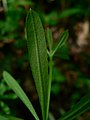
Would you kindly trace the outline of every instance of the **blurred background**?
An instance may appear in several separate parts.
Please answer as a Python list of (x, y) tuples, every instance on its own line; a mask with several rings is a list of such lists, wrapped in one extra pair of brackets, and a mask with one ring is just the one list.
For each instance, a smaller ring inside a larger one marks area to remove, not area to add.
[[(84, 96), (89, 93), (90, 89), (90, 0), (0, 0), (0, 114), (9, 114), (17, 116), (25, 119), (26, 120), (29, 118), (33, 120), (32, 116), (24, 105), (10, 89), (5, 83), (2, 77), (2, 73), (5, 69), (14, 76), (14, 77), (22, 87), (30, 99), (39, 115), (41, 114), (37, 93), (35, 88), (31, 71), (28, 60), (26, 40), (25, 37), (25, 22), (27, 13), (30, 8), (34, 9), (39, 15), (42, 21), (44, 28), (50, 27), (52, 31), (54, 45), (59, 41), (61, 32), (68, 29), (69, 33), (69, 37), (66, 44), (61, 48), (57, 52), (54, 57), (53, 66), (53, 76), (51, 94), (50, 113), (50, 117), (54, 120), (58, 118), (70, 109), (76, 103)], [(90, 120), (90, 112), (88, 111), (76, 119), (78, 120)]]

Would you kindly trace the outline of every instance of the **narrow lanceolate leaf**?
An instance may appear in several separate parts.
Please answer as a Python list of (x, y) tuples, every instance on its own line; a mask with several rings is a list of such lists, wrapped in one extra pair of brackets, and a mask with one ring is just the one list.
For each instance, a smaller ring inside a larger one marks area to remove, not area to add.
[(46, 38), (48, 42), (49, 50), (51, 53), (53, 45), (52, 32), (49, 28), (47, 28), (46, 33)]
[(52, 55), (56, 54), (55, 53), (58, 49), (58, 48), (62, 47), (65, 43), (69, 35), (68, 31), (67, 30), (61, 34), (59, 43), (57, 45), (53, 51)]
[(47, 100), (48, 92), (48, 69), (47, 52), (46, 43), (45, 38), (43, 26), (42, 27), (41, 21), (37, 13), (30, 9), (30, 10), (27, 16), (26, 23), (26, 30), (27, 42), (29, 55), (29, 59), (31, 68), (35, 83), (38, 94), (41, 107), (43, 120), (46, 120), (47, 118), (46, 112), (47, 108), (47, 102), (48, 98)]
[(86, 96), (80, 100), (80, 102), (75, 105), (74, 106), (70, 111), (65, 114), (62, 118), (58, 119), (59, 120), (72, 120), (76, 118), (83, 113), (88, 110), (90, 110), (90, 95), (89, 95), (87, 96)]
[(23, 90), (22, 89), (16, 81), (8, 72), (4, 71), (3, 74), (4, 79), (5, 81), (8, 85), (16, 94), (26, 106), (35, 118), (36, 120), (40, 120), (39, 119), (30, 101)]

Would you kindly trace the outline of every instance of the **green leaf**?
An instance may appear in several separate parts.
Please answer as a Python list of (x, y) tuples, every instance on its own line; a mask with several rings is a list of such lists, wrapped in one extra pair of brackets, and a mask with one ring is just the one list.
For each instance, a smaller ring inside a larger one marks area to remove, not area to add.
[(0, 99), (16, 99), (17, 98), (16, 94), (13, 94), (11, 93), (9, 94), (5, 95), (7, 94), (3, 95), (0, 95)]
[(10, 120), (25, 120), (20, 118), (10, 116), (8, 116), (6, 117)]
[(36, 120), (40, 120), (39, 119), (30, 101), (23, 90), (22, 89), (16, 81), (8, 72), (4, 71), (3, 74), (3, 76), (5, 81), (8, 85), (16, 94), (26, 106), (32, 114), (36, 119)]
[(38, 94), (41, 107), (43, 120), (46, 120), (47, 118), (47, 111), (46, 113), (47, 109), (48, 93), (48, 69), (47, 52), (46, 43), (45, 39), (45, 35), (43, 27), (40, 19), (37, 13), (30, 9), (30, 10), (27, 16), (26, 23), (26, 31), (27, 41), (29, 56), (29, 60), (31, 68), (35, 83)]
[(52, 31), (48, 28), (47, 27), (46, 34), (46, 38), (48, 43), (49, 49), (49, 51), (52, 51), (53, 43), (52, 35)]
[(27, 1), (23, 0), (22, 1), (18, 1), (14, 4), (24, 6), (26, 5), (30, 5), (33, 6), (35, 4), (31, 1)]
[(57, 120), (72, 120), (76, 118), (83, 113), (88, 110), (90, 110), (90, 94), (86, 96), (81, 99), (80, 102), (75, 105), (74, 106), (74, 107), (61, 118)]
[(63, 11), (63, 12), (59, 14), (59, 19), (73, 15), (78, 14), (82, 12), (83, 12), (83, 10), (79, 8), (70, 8)]
[(9, 120), (9, 119), (1, 115), (0, 116), (0, 120)]
[(43, 15), (45, 22), (50, 25), (57, 25), (58, 24), (60, 19), (68, 17), (74, 15), (85, 12), (85, 10), (80, 9), (82, 8), (78, 8), (74, 7), (76, 8), (70, 8), (65, 10), (64, 8), (64, 11), (59, 12), (55, 11), (55, 10), (50, 12), (50, 13), (46, 15), (46, 14)]
[(0, 115), (0, 120), (23, 120), (23, 119), (15, 117), (9, 116), (4, 116)]
[(53, 51), (52, 56), (54, 55), (58, 48), (62, 47), (65, 43), (69, 35), (68, 31), (67, 30), (61, 34), (59, 43), (57, 45)]
[(8, 114), (10, 114), (10, 110), (9, 106), (2, 101), (0, 99), (0, 108), (1, 108), (3, 113)]

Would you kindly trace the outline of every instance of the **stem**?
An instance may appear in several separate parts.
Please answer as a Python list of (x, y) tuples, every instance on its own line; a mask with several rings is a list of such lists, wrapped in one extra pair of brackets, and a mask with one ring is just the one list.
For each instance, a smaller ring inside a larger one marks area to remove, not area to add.
[(49, 61), (50, 59), (49, 64), (49, 87), (48, 94), (48, 98), (47, 111), (47, 116), (46, 120), (48, 120), (49, 109), (50, 99), (51, 86), (52, 78), (52, 54), (49, 55)]
[(8, 7), (7, 6), (7, 0), (2, 0), (3, 6), (5, 11), (7, 11)]

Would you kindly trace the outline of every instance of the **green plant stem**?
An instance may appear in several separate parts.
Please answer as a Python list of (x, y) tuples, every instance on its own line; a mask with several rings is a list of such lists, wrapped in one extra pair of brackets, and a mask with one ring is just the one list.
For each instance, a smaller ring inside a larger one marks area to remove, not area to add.
[(5, 11), (9, 10), (8, 9), (7, 4), (7, 0), (2, 0), (3, 6)]
[(52, 57), (53, 59), (52, 54), (49, 54), (49, 88), (48, 86), (49, 90), (48, 95), (48, 99), (47, 112), (47, 116), (46, 120), (48, 120), (49, 109), (50, 99), (51, 86), (52, 78), (52, 66), (53, 68), (52, 61)]

